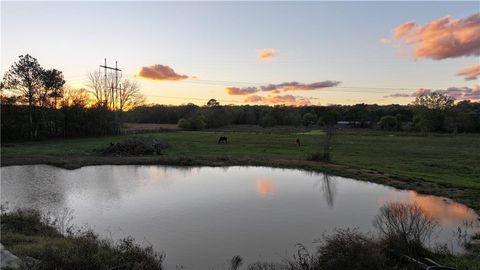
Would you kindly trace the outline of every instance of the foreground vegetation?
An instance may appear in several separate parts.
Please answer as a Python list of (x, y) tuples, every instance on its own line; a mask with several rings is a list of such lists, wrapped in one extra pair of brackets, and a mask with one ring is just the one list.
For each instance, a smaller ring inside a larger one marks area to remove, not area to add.
[[(291, 259), (287, 259), (282, 262), (256, 262), (246, 266), (250, 270), (326, 270), (349, 269), (363, 270), (404, 269), (419, 269), (417, 264), (413, 259), (432, 266), (425, 258), (433, 259), (438, 263), (464, 270), (480, 270), (480, 245), (465, 241), (465, 253), (460, 256), (453, 255), (445, 248), (427, 249), (424, 244), (437, 227), (437, 221), (424, 213), (417, 204), (390, 203), (382, 207), (374, 222), (374, 227), (380, 232), (377, 236), (361, 233), (354, 229), (338, 229), (332, 234), (323, 236), (316, 251), (311, 252), (299, 244), (298, 249)], [(131, 237), (117, 241), (101, 239), (92, 231), (76, 230), (71, 227), (66, 227), (63, 219), (49, 217), (34, 210), (17, 210), (9, 212), (1, 211), (1, 239), (6, 248), (21, 258), (22, 269), (161, 269), (165, 254), (158, 254), (150, 247), (144, 248), (135, 243)], [(229, 269), (239, 269), (243, 262), (242, 256), (234, 256), (229, 263)]]
[[(265, 129), (253, 126), (233, 126), (207, 132), (183, 131), (152, 133), (143, 135), (169, 142), (171, 147), (163, 151), (163, 155), (140, 156), (102, 156), (99, 151), (106, 148), (109, 144), (124, 140), (132, 135), (71, 139), (59, 139), (36, 142), (2, 144), (2, 165), (47, 164), (68, 168), (76, 168), (87, 165), (106, 164), (149, 164), (218, 166), (233, 165), (258, 165), (309, 169), (364, 180), (386, 184), (400, 188), (416, 190), (422, 193), (446, 196), (464, 203), (478, 211), (480, 206), (480, 136), (470, 135), (443, 135), (421, 136), (395, 132), (386, 133), (351, 129), (338, 130), (334, 138), (332, 157), (332, 163), (308, 161), (308, 157), (322, 150), (325, 135), (321, 130), (286, 128)], [(217, 144), (218, 136), (228, 136), (228, 144)], [(295, 139), (300, 138), (301, 146), (296, 146)]]
[(111, 240), (101, 239), (94, 232), (87, 230), (75, 230), (71, 226), (62, 234), (59, 229), (62, 225), (59, 219), (50, 218), (34, 210), (18, 210), (11, 212), (1, 212), (1, 234), (2, 244), (11, 252), (22, 260), (21, 269), (153, 269), (162, 269), (163, 254), (158, 254), (150, 247), (144, 248), (135, 243), (132, 238), (126, 238), (115, 243)]

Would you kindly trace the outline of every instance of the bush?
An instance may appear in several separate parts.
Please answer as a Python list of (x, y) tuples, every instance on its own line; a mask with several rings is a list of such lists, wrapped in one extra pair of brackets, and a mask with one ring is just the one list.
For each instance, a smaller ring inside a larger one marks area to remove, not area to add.
[(179, 127), (186, 130), (200, 130), (205, 128), (206, 126), (206, 120), (204, 116), (202, 115), (195, 115), (197, 116), (193, 116), (188, 119), (183, 118), (178, 121), (178, 127)]
[(321, 269), (327, 270), (344, 269), (366, 269), (370, 270), (381, 269), (385, 269), (386, 261), (382, 254), (381, 247), (371, 238), (364, 235), (353, 229), (337, 229), (333, 235), (323, 237), (323, 244), (318, 249), (319, 259), (318, 263), (321, 265)]
[(178, 123), (178, 127), (182, 129), (186, 129), (186, 130), (190, 129), (190, 123), (187, 119), (183, 118), (182, 118), (180, 119), (179, 119)]
[(378, 127), (383, 130), (389, 131), (393, 131), (400, 130), (400, 124), (395, 116), (383, 116), (378, 123)]
[(425, 241), (429, 239), (432, 233), (434, 232), (438, 225), (437, 221), (425, 213), (417, 204), (395, 203), (389, 203), (381, 208), (374, 221), (374, 225), (379, 231), (383, 237), (388, 247), (399, 253), (409, 254), (415, 256), (423, 255), (426, 254), (426, 249), (424, 246)]

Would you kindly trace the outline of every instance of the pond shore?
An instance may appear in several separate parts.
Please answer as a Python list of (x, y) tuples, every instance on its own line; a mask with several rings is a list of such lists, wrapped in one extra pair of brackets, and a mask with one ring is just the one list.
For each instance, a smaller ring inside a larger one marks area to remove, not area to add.
[(213, 167), (232, 166), (261, 166), (279, 168), (299, 169), (309, 171), (323, 173), (377, 183), (394, 187), (400, 189), (409, 190), (413, 190), (422, 194), (441, 196), (447, 197), (455, 201), (465, 204), (480, 213), (478, 206), (479, 191), (458, 188), (452, 185), (423, 181), (406, 181), (396, 177), (392, 177), (381, 172), (369, 169), (354, 168), (338, 164), (301, 160), (282, 160), (284, 159), (271, 160), (232, 158), (219, 157), (215, 158), (204, 158), (172, 157), (165, 155), (139, 156), (113, 156), (87, 155), (70, 156), (38, 155), (40, 156), (16, 157), (2, 157), (1, 166), (27, 165), (44, 164), (71, 170), (80, 168), (85, 166), (106, 165), (157, 165), (180, 166), (209, 166)]
[[(2, 144), (1, 166), (44, 164), (70, 169), (96, 165), (160, 165), (183, 166), (264, 166), (282, 168), (294, 168), (324, 173), (387, 185), (401, 189), (413, 190), (423, 194), (444, 196), (467, 205), (479, 213), (480, 207), (480, 137), (469, 135), (445, 136), (416, 136), (400, 134), (339, 132), (334, 138), (333, 163), (308, 161), (307, 156), (321, 151), (324, 135), (316, 132), (297, 133), (293, 130), (279, 134), (240, 131), (232, 130), (217, 130), (206, 132), (158, 132), (141, 135), (168, 141), (172, 146), (161, 155), (139, 156), (105, 156), (98, 153), (111, 143), (120, 141), (133, 135), (72, 139), (62, 139), (33, 142)], [(218, 136), (228, 136), (229, 144), (217, 144)], [(303, 145), (299, 148), (295, 143), (297, 137)]]

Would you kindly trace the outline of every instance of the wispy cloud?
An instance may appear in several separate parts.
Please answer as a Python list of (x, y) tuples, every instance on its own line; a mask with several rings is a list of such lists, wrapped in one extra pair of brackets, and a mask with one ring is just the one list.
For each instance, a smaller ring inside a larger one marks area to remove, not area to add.
[(399, 98), (412, 97), (416, 97), (429, 94), (434, 92), (443, 94), (451, 97), (456, 100), (480, 100), (480, 85), (477, 84), (472, 87), (450, 87), (446, 89), (440, 89), (436, 90), (421, 88), (415, 89), (417, 90), (409, 94), (405, 93), (395, 93), (384, 97)]
[(418, 25), (414, 22), (410, 21), (400, 25), (393, 30), (392, 39), (383, 39), (391, 41), (398, 41), (402, 44), (412, 47), (415, 58), (426, 58), (438, 60), (442, 59), (459, 57), (464, 56), (476, 56), (480, 55), (480, 12), (463, 19), (458, 19), (448, 16), (436, 19), (424, 25)]
[(249, 103), (260, 103), (270, 105), (277, 105), (282, 104), (292, 106), (302, 106), (311, 105), (311, 101), (309, 99), (305, 97), (301, 97), (290, 95), (267, 96), (251, 95), (245, 98), (244, 102)]
[(324, 88), (333, 87), (338, 85), (341, 83), (338, 81), (332, 81), (329, 80), (325, 81), (310, 83), (300, 83), (295, 81), (291, 82), (286, 82), (278, 84), (271, 84), (255, 87), (245, 87), (241, 88), (237, 87), (225, 87), (226, 92), (230, 95), (247, 95), (259, 92), (266, 92), (279, 93), (282, 91), (306, 91), (319, 89)]
[(158, 80), (181, 80), (189, 78), (187, 75), (181, 75), (175, 72), (171, 67), (165, 65), (155, 64), (157, 65), (145, 66), (147, 67), (142, 67), (138, 73), (137, 76), (145, 79)]
[(457, 74), (457, 76), (464, 76), (465, 78), (465, 80), (476, 80), (480, 75), (480, 65), (473, 65), (475, 66), (468, 67), (460, 70)]
[(269, 61), (273, 59), (273, 58), (277, 56), (278, 52), (276, 49), (270, 48), (264, 48), (257, 51), (257, 58), (261, 61)]

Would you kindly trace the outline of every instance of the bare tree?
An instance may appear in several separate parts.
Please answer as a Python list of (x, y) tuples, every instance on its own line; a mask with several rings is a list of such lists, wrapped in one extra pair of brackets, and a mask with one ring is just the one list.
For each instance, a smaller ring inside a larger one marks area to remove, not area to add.
[(80, 107), (84, 107), (88, 106), (91, 102), (90, 92), (88, 91), (84, 88), (72, 88), (66, 87), (68, 88), (65, 88), (63, 97), (61, 101), (62, 108), (63, 107), (76, 106)]
[(402, 252), (406, 252), (412, 255), (418, 255), (422, 253), (424, 244), (438, 226), (438, 222), (433, 218), (425, 213), (420, 206), (415, 203), (389, 203), (381, 208), (374, 221), (374, 225), (385, 238), (390, 247)]
[(88, 82), (89, 80), (88, 86), (90, 89), (90, 91), (94, 98), (97, 105), (112, 108), (113, 100), (112, 101), (113, 92), (111, 87), (114, 77), (108, 72), (107, 77), (105, 81), (105, 75), (98, 71), (88, 73)]
[[(122, 75), (116, 76), (114, 72), (108, 72), (105, 79), (105, 74), (99, 71), (91, 72), (88, 76), (90, 92), (93, 96), (97, 105), (104, 106), (111, 110), (127, 110), (142, 104), (145, 102), (145, 97), (141, 94), (140, 87), (137, 81), (128, 79), (122, 79)], [(115, 88), (116, 84), (118, 88)]]
[(120, 87), (118, 91), (117, 102), (116, 100), (117, 108), (121, 111), (128, 110), (141, 105), (145, 104), (145, 98), (143, 94), (141, 94), (140, 87), (137, 81), (133, 80), (125, 79), (122, 82)]

